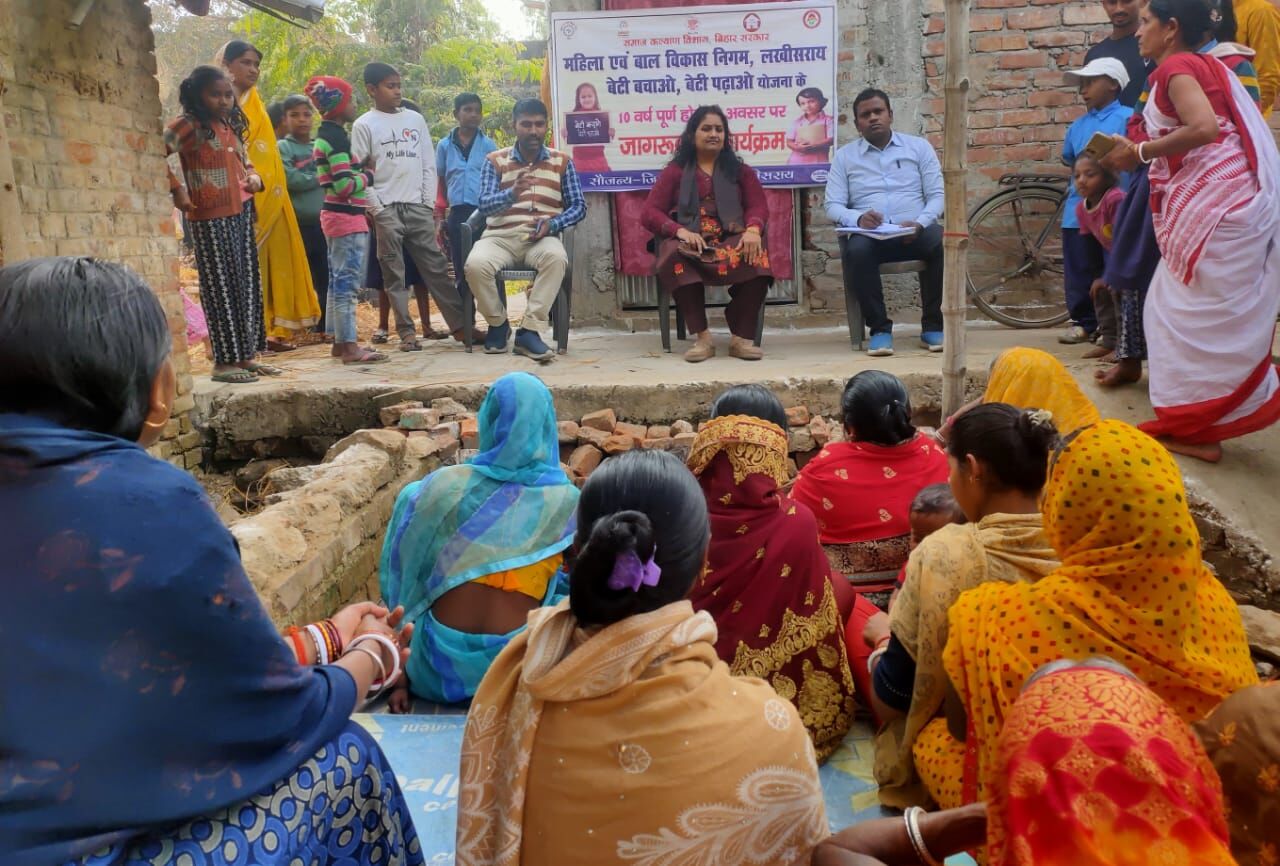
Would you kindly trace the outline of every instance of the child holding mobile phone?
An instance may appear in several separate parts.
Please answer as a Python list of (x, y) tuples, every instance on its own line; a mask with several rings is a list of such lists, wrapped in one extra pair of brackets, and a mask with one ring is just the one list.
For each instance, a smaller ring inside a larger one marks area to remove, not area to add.
[[(1068, 128), (1062, 154), (1064, 164), (1074, 168), (1077, 159), (1088, 149), (1095, 134), (1123, 134), (1132, 110), (1119, 102), (1119, 96), (1130, 79), (1123, 63), (1115, 58), (1096, 58), (1083, 68), (1067, 73), (1068, 82), (1078, 82), (1080, 95), (1088, 110)], [(1104, 265), (1102, 249), (1094, 239), (1081, 234), (1077, 210), (1083, 196), (1073, 181), (1063, 211), (1062, 227), (1065, 295), (1072, 324), (1058, 339), (1063, 344), (1085, 343), (1099, 337), (1099, 320), (1090, 293), (1095, 280), (1101, 276)], [(1121, 178), (1121, 190), (1127, 188), (1127, 178)], [(1114, 330), (1109, 336), (1114, 346)]]

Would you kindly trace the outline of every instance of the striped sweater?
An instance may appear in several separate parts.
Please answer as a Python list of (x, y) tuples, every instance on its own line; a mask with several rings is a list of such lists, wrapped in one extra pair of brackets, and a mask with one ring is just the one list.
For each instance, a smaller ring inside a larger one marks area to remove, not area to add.
[(345, 129), (335, 121), (325, 119), (319, 128), (314, 147), (317, 180), (325, 192), (322, 210), (363, 216), (367, 207), (367, 190), (372, 181), (371, 172), (353, 163), (350, 138)]
[[(515, 148), (507, 148), (489, 153), (482, 175), (480, 209), (487, 217), (487, 227), (490, 232), (515, 233), (531, 231), (541, 219), (551, 220), (551, 233), (557, 233), (580, 221), (585, 215), (585, 205), (576, 173), (567, 154), (544, 147), (535, 162), (526, 163), (519, 159)], [(532, 188), (517, 199), (513, 197), (512, 188), (523, 173), (533, 180)]]

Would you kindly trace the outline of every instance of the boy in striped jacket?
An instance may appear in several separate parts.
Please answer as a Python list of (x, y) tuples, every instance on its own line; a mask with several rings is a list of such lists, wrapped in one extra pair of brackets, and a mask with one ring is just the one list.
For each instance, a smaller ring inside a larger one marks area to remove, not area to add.
[(325, 192), (320, 219), (328, 248), (329, 282), (326, 317), (335, 337), (331, 355), (346, 364), (368, 364), (387, 360), (387, 355), (359, 346), (356, 327), (357, 292), (365, 272), (369, 228), (366, 216), (366, 191), (372, 179), (368, 170), (353, 163), (350, 138), (343, 124), (352, 122), (356, 117), (351, 85), (341, 78), (315, 75), (306, 85), (306, 92), (323, 119), (315, 140), (314, 150), (317, 180)]

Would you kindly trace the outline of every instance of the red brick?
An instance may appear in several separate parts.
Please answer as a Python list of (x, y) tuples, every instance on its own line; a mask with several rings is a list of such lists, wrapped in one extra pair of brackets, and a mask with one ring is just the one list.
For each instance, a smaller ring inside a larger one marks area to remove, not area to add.
[(785, 411), (789, 427), (798, 427), (808, 425), (811, 419), (810, 411), (804, 406), (796, 406), (794, 407), (788, 407)]
[(973, 50), (979, 52), (995, 52), (1026, 49), (1028, 45), (1027, 38), (1020, 34), (998, 34), (1000, 35), (978, 36), (973, 39)]
[(638, 425), (625, 422), (618, 422), (615, 426), (613, 431), (614, 435), (622, 435), (627, 436), (638, 442), (644, 440), (647, 435), (647, 427), (644, 425)]
[(1002, 69), (1024, 69), (1043, 68), (1048, 61), (1044, 52), (1036, 50), (1016, 52), (999, 55), (997, 65)]
[(460, 431), (461, 447), (465, 449), (477, 449), (479, 445), (478, 438), (478, 424), (475, 416), (466, 416), (461, 418), (459, 423)]
[(922, 54), (925, 57), (940, 57), (944, 55), (945, 51), (945, 41), (938, 39), (926, 41), (923, 47)]
[(64, 144), (65, 154), (74, 161), (84, 165), (89, 165), (94, 163), (96, 159), (96, 150), (95, 146), (88, 142), (82, 141), (67, 141)]
[(583, 416), (581, 423), (582, 427), (598, 430), (608, 434), (612, 433), (617, 424), (616, 413), (611, 409), (603, 409)]
[(1000, 13), (990, 13), (986, 14), (975, 14), (970, 17), (970, 32), (998, 31), (1004, 29), (1004, 15)]
[(1030, 36), (1030, 43), (1033, 47), (1042, 48), (1084, 45), (1086, 41), (1084, 33), (1079, 31), (1035, 33)]
[(971, 146), (1020, 144), (1023, 140), (1022, 132), (1016, 129), (998, 128), (999, 129), (979, 130), (970, 133), (969, 140)]
[(646, 434), (646, 439), (663, 439), (672, 437), (672, 428), (668, 425), (653, 425), (648, 428)]
[(1025, 5), (1025, 0), (977, 0), (973, 4), (975, 8), (983, 9), (996, 8), (1012, 8)]
[(606, 454), (613, 455), (624, 453), (632, 450), (637, 446), (637, 441), (634, 437), (624, 434), (615, 434), (608, 437), (604, 442), (603, 449)]
[(944, 32), (945, 27), (945, 18), (940, 16), (933, 16), (928, 19), (924, 32), (925, 35), (933, 35)]
[(673, 445), (673, 438), (669, 436), (667, 437), (650, 438), (641, 442), (640, 446), (642, 450), (657, 450), (668, 451), (672, 449)]
[(575, 443), (578, 439), (580, 431), (579, 425), (575, 422), (571, 421), (559, 421), (557, 425), (558, 440), (560, 444), (568, 444)]
[(1030, 72), (1008, 72), (995, 76), (990, 77), (987, 81), (987, 89), (992, 90), (1005, 90), (1024, 89), (1032, 85), (1032, 78)]
[(1060, 26), (1062, 18), (1060, 10), (1056, 8), (1047, 8), (1008, 13), (1008, 25), (1010, 29), (1028, 30), (1041, 29)]
[(1060, 90), (1043, 90), (1031, 93), (1027, 98), (1028, 104), (1033, 107), (1055, 107), (1073, 104), (1079, 102), (1079, 95)]
[(1037, 109), (1025, 109), (1000, 112), (1000, 125), (1012, 127), (1033, 124), (1042, 124), (1051, 122), (1053, 118), (1047, 109), (1041, 108)]
[(573, 474), (578, 477), (587, 477), (603, 460), (603, 453), (593, 445), (585, 444), (575, 449), (571, 454), (568, 461), (568, 465)]
[(1100, 25), (1108, 23), (1108, 16), (1101, 3), (1093, 2), (1081, 5), (1066, 7), (1063, 12), (1063, 23), (1069, 26), (1076, 26), (1084, 24), (1093, 24)]
[(580, 444), (591, 444), (601, 448), (611, 434), (595, 428), (589, 427), (580, 427), (578, 439)]
[(970, 106), (971, 111), (980, 111), (992, 109), (1016, 109), (1025, 107), (1028, 103), (1027, 94), (1004, 94), (983, 96), (971, 101)]

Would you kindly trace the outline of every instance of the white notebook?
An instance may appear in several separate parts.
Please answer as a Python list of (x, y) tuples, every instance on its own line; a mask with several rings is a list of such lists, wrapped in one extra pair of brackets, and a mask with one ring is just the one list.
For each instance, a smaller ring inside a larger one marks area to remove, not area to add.
[(890, 223), (883, 223), (875, 229), (868, 229), (860, 227), (837, 227), (836, 232), (842, 234), (864, 235), (878, 239), (887, 239), (908, 236), (913, 234), (918, 230), (914, 227), (897, 225)]

